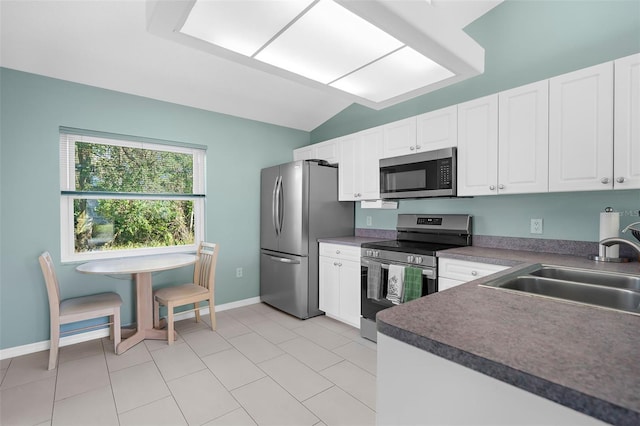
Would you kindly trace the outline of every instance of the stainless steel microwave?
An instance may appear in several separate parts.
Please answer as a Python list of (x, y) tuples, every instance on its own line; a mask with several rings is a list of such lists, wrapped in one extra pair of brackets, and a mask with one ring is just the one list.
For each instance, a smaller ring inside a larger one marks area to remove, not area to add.
[(380, 171), (380, 194), (382, 199), (420, 198), (435, 197), (456, 197), (457, 151), (455, 147), (431, 151), (390, 158), (379, 159)]

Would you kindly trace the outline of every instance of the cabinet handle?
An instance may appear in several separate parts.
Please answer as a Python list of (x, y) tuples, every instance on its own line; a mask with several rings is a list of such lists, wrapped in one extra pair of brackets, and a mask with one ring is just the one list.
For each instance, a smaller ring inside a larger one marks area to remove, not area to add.
[(478, 274), (478, 272), (474, 270), (474, 271), (471, 272), (472, 277), (473, 276), (477, 276)]
[(416, 150), (422, 149), (421, 148), (421, 146), (420, 145), (416, 145)]
[(610, 181), (608, 177), (605, 177), (601, 179), (601, 183), (604, 184), (608, 184)]
[(495, 191), (495, 186), (493, 185), (491, 185), (490, 184), (489, 189), (493, 191), (494, 189)]
[(411, 151), (415, 150), (415, 148), (416, 147), (412, 146), (409, 148)]
[(335, 266), (338, 266), (337, 262), (333, 262), (334, 267)]
[(336, 254), (340, 254), (340, 250), (336, 250)]
[(616, 180), (617, 183), (623, 183), (625, 180), (625, 178), (623, 177), (618, 177)]
[(506, 187), (502, 184), (501, 183), (498, 187), (498, 189), (503, 189)]

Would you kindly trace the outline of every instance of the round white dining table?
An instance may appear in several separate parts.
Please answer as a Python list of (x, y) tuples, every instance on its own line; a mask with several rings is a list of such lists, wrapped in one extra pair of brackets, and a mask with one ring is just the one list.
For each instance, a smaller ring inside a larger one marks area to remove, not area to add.
[[(194, 264), (196, 260), (196, 256), (192, 254), (160, 254), (162, 255), (139, 256), (115, 259), (93, 261), (76, 266), (76, 270), (81, 273), (111, 275), (131, 274), (136, 284), (136, 330), (118, 345), (116, 354), (121, 354), (144, 339), (167, 339), (167, 330), (153, 329), (153, 322), (152, 272), (174, 269)], [(123, 338), (127, 334), (123, 329)]]

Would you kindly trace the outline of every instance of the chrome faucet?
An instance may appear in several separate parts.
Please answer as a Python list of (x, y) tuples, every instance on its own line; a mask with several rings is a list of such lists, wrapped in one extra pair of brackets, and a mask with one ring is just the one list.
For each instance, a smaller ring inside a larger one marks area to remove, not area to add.
[[(599, 244), (605, 247), (604, 258), (598, 259), (605, 261), (621, 261), (616, 259), (621, 259), (623, 258), (611, 258), (607, 257), (607, 252), (606, 248), (616, 244), (625, 244), (631, 246), (637, 253), (640, 257), (640, 245), (628, 240), (622, 238), (616, 237), (609, 237), (611, 238), (606, 238), (600, 241)], [(608, 259), (614, 259), (616, 260), (606, 260)]]
[(640, 223), (640, 222), (634, 222), (627, 226), (622, 230), (622, 233), (624, 233), (628, 231), (629, 230), (633, 231), (637, 231), (640, 232), (640, 226), (638, 228), (634, 228), (635, 225), (640, 225)]

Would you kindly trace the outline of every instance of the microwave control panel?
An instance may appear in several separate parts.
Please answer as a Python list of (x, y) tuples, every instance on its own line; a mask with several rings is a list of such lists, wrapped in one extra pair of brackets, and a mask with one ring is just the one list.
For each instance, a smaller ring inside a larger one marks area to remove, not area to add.
[(438, 188), (443, 189), (447, 189), (452, 187), (452, 173), (453, 175), (452, 159), (450, 158), (438, 159)]

